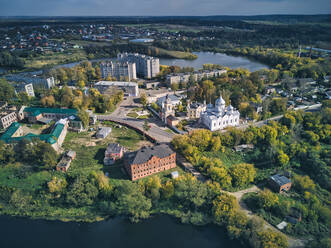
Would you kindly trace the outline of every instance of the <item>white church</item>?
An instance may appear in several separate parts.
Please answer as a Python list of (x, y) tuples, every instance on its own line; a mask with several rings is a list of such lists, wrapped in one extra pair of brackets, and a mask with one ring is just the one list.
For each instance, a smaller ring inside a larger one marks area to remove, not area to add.
[(212, 104), (208, 104), (205, 112), (201, 113), (200, 120), (209, 130), (214, 131), (223, 129), (229, 126), (235, 126), (239, 125), (240, 114), (231, 104), (227, 107), (225, 106), (225, 102), (223, 98), (220, 96), (216, 101), (214, 107)]

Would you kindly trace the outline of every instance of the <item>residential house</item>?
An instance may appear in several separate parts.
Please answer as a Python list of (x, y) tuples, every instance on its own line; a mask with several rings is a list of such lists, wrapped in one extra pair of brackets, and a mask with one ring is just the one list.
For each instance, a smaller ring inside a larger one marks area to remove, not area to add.
[(105, 152), (104, 163), (104, 165), (110, 165), (114, 163), (117, 160), (122, 158), (124, 154), (124, 147), (116, 143), (110, 143), (107, 148)]
[(56, 168), (57, 171), (67, 172), (70, 166), (72, 161), (74, 160), (76, 156), (76, 152), (71, 150), (67, 152), (66, 152), (57, 165)]
[(105, 138), (111, 133), (112, 129), (111, 127), (100, 127), (97, 132), (96, 134), (96, 138), (104, 139)]
[(269, 184), (272, 189), (276, 192), (278, 193), (285, 192), (290, 190), (292, 184), (291, 180), (286, 177), (282, 175), (277, 174), (275, 175), (270, 177), (269, 180)]

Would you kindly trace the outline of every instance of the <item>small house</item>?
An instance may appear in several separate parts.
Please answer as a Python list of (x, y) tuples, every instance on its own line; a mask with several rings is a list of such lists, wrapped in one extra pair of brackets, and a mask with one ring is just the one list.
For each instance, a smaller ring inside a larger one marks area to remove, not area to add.
[(113, 128), (107, 127), (100, 127), (97, 132), (96, 134), (96, 138), (98, 138), (99, 140), (99, 138), (103, 139), (105, 138), (111, 133), (112, 129)]
[(120, 145), (116, 143), (110, 143), (107, 148), (105, 152), (104, 163), (104, 165), (110, 165), (112, 164), (117, 160), (122, 158), (124, 154), (124, 148)]
[(56, 168), (57, 171), (67, 172), (70, 166), (72, 161), (74, 160), (76, 156), (76, 152), (71, 150), (67, 152), (66, 152), (57, 165)]
[(167, 122), (168, 126), (173, 127), (177, 126), (179, 123), (179, 119), (176, 117), (172, 115), (169, 115), (167, 118)]
[(272, 189), (276, 192), (280, 193), (282, 192), (286, 192), (290, 190), (292, 184), (291, 180), (284, 176), (277, 174), (278, 175), (271, 176), (269, 179), (269, 184)]

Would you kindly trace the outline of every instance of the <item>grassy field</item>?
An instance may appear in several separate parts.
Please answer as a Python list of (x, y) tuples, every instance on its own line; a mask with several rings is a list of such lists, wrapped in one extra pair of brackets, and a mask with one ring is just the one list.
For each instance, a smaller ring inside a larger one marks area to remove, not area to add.
[(68, 51), (62, 52), (50, 52), (43, 54), (38, 55), (38, 56), (26, 59), (25, 60), (25, 68), (28, 69), (39, 69), (67, 63), (75, 62), (87, 59), (87, 57), (85, 51), (81, 49), (69, 49)]

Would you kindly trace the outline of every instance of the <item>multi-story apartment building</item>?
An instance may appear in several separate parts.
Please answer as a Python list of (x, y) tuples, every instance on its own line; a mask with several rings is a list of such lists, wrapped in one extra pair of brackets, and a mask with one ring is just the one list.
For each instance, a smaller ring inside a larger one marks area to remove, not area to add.
[(1, 111), (0, 114), (0, 128), (5, 129), (7, 129), (12, 123), (17, 122), (17, 116), (16, 112), (6, 111)]
[(169, 85), (183, 83), (187, 83), (191, 80), (196, 81), (202, 80), (204, 78), (220, 77), (220, 76), (228, 71), (224, 70), (214, 70), (212, 71), (205, 71), (189, 73), (185, 73), (173, 74), (167, 75), (167, 77), (166, 79)]
[(137, 74), (142, 77), (148, 79), (156, 77), (159, 73), (160, 71), (160, 67), (159, 60), (160, 59), (149, 56), (143, 55), (136, 53), (120, 53), (122, 54), (118, 54), (118, 60), (124, 62), (126, 62), (135, 63), (136, 65)]
[(176, 153), (170, 149), (167, 145), (163, 144), (150, 147), (145, 147), (135, 152), (129, 153), (125, 156), (125, 168), (129, 175), (132, 181), (160, 172), (176, 167)]
[(114, 77), (118, 80), (122, 80), (129, 81), (137, 79), (136, 74), (136, 65), (135, 63), (125, 62), (115, 62), (109, 61), (111, 62), (101, 63), (100, 66), (101, 74), (102, 78), (106, 79), (108, 77)]
[(45, 78), (34, 76), (31, 77), (19, 75), (9, 75), (5, 77), (9, 81), (20, 83), (30, 84), (30, 83), (32, 84), (34, 88), (44, 88), (49, 89), (55, 86), (55, 82), (54, 77)]
[(32, 83), (22, 83), (24, 84), (19, 84), (15, 85), (16, 94), (17, 93), (23, 92), (27, 93), (27, 95), (31, 97), (35, 97), (35, 95), (33, 85)]

